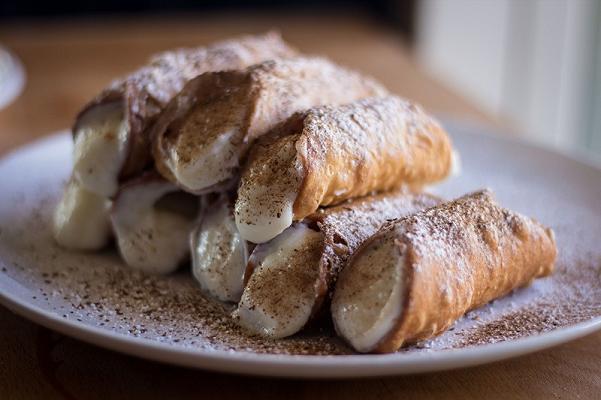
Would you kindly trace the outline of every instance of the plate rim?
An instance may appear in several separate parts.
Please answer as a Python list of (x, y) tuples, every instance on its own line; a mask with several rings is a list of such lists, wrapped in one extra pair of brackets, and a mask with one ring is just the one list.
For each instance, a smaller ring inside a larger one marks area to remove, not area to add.
[[(36, 323), (70, 337), (104, 348), (149, 360), (181, 366), (221, 372), (260, 376), (306, 378), (350, 378), (400, 375), (440, 371), (479, 365), (540, 351), (590, 334), (601, 329), (601, 316), (575, 324), (522, 338), (464, 348), (413, 353), (330, 355), (293, 355), (198, 349), (187, 347), (179, 347), (149, 339), (121, 334), (107, 329), (66, 319), (27, 300), (28, 290), (19, 282), (6, 275), (0, 282), (0, 303), (15, 313)], [(11, 159), (56, 141), (65, 140), (68, 131), (61, 131), (36, 140), (3, 155), (0, 159), (0, 166)], [(483, 133), (498, 140), (506, 140), (522, 146), (534, 147), (557, 156), (565, 157), (581, 165), (601, 171), (594, 162), (578, 160), (568, 154), (552, 150), (542, 146), (490, 133)], [(456, 125), (456, 120), (449, 125)], [(5, 265), (0, 259), (0, 265)]]
[[(415, 353), (328, 355), (292, 355), (216, 350), (202, 350), (175, 346), (150, 339), (125, 335), (98, 327), (63, 318), (53, 312), (21, 299), (6, 290), (9, 284), (0, 279), (0, 303), (20, 316), (65, 335), (104, 348), (149, 360), (175, 365), (221, 372), (260, 376), (319, 378), (349, 378), (398, 375), (440, 371), (486, 364), (536, 352), (585, 336), (601, 329), (601, 316), (569, 326), (518, 339), (457, 349)], [(9, 278), (13, 285), (19, 285), (21, 290), (26, 291), (19, 282)]]

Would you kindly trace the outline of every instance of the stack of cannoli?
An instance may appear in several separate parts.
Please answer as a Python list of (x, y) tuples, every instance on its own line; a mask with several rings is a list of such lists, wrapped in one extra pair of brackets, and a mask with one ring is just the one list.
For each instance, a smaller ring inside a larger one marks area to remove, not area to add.
[(232, 316), (248, 333), (282, 339), (330, 316), (339, 335), (358, 352), (391, 352), (408, 343), (440, 334), (468, 311), (553, 272), (556, 250), (553, 232), (534, 220), (500, 207), (487, 189), (448, 202), (422, 190), (446, 179), (453, 171), (455, 155), (450, 138), (442, 126), (418, 105), (390, 94), (379, 82), (324, 58), (299, 54), (275, 33), (243, 37), (200, 48), (165, 53), (101, 93), (78, 116), (74, 126), (75, 160), (73, 173), (54, 215), (55, 238), (63, 247), (92, 251), (106, 246), (112, 236), (127, 266), (152, 273), (168, 273), (189, 262), (194, 277), (207, 297), (237, 305)]

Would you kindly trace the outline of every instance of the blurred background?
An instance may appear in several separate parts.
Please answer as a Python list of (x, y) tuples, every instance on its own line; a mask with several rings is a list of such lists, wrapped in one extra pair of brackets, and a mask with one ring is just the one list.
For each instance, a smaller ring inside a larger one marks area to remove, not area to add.
[(79, 107), (113, 78), (135, 68), (152, 52), (175, 46), (191, 46), (243, 32), (257, 32), (273, 27), (281, 30), (285, 37), (304, 51), (323, 53), (339, 61), (374, 75), (398, 93), (413, 98), (438, 114), (496, 125), (524, 138), (557, 148), (585, 152), (599, 158), (601, 151), (601, 2), (594, 0), (464, 0), (291, 1), (277, 0), (250, 1), (120, 0), (89, 1), (59, 0), (52, 2), (33, 0), (3, 0), (0, 4), (0, 43), (13, 50), (24, 67), (20, 68), (16, 58), (0, 53), (0, 108), (19, 92), (27, 75), (25, 90), (17, 101), (0, 113), (1, 135), (14, 135), (6, 143), (21, 143), (31, 137), (66, 127)]

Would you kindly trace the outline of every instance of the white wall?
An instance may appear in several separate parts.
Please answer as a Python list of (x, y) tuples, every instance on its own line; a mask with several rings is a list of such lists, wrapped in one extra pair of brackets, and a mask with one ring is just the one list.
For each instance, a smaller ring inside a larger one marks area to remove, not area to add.
[(590, 140), (589, 133), (592, 128), (596, 111), (592, 101), (595, 95), (595, 72), (598, 26), (601, 21), (601, 2), (593, 0), (421, 0), (418, 14), (418, 54), (424, 66), (432, 73), (488, 111), (513, 121), (524, 134), (532, 138), (560, 147), (583, 147)]
[(428, 69), (455, 89), (463, 93), (479, 104), (487, 111), (497, 113), (500, 109), (502, 101), (506, 30), (509, 13), (509, 5), (507, 0), (496, 1), (492, 2), (467, 0), (422, 0), (418, 14), (418, 51), (423, 63)]

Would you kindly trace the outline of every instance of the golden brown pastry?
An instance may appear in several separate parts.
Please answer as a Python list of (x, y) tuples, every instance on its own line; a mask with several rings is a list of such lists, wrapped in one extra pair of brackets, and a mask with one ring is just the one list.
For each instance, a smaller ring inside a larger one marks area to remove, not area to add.
[(429, 338), (444, 331), (466, 312), (504, 295), (516, 288), (528, 285), (536, 278), (552, 274), (557, 251), (553, 231), (534, 220), (500, 207), (495, 201), (491, 192), (486, 190), (464, 196), (456, 200), (389, 223), (362, 245), (340, 275), (333, 296), (331, 310), (336, 331), (358, 352), (393, 352), (407, 342)]
[(338, 104), (372, 96), (378, 96), (386, 93), (385, 89), (373, 80), (321, 58), (309, 57), (298, 57), (263, 62), (241, 71), (227, 71), (205, 74), (189, 82), (179, 95), (169, 104), (153, 130), (153, 153), (157, 168), (162, 175), (185, 190), (194, 193), (212, 192), (235, 179), (240, 163), (253, 141), (296, 112), (321, 104)]
[(340, 270), (355, 249), (389, 219), (401, 217), (438, 204), (440, 200), (430, 195), (398, 192), (383, 195), (369, 196), (344, 203), (335, 207), (322, 209), (288, 228), (274, 239), (255, 248), (249, 260), (245, 279), (247, 283), (243, 291), (237, 314), (241, 325), (256, 334), (276, 338), (288, 336), (297, 332), (322, 310)]
[(452, 162), (452, 147), (450, 139), (441, 126), (418, 106), (394, 96), (379, 98), (371, 98), (336, 107), (328, 106), (316, 108), (295, 115), (268, 135), (256, 145), (242, 174), (235, 210), (236, 223), (241, 234), (248, 241), (259, 243), (269, 240), (297, 221), (316, 211), (318, 207), (338, 203), (344, 200), (366, 195), (374, 191), (386, 191), (405, 186), (420, 186), (441, 180), (450, 173)]

